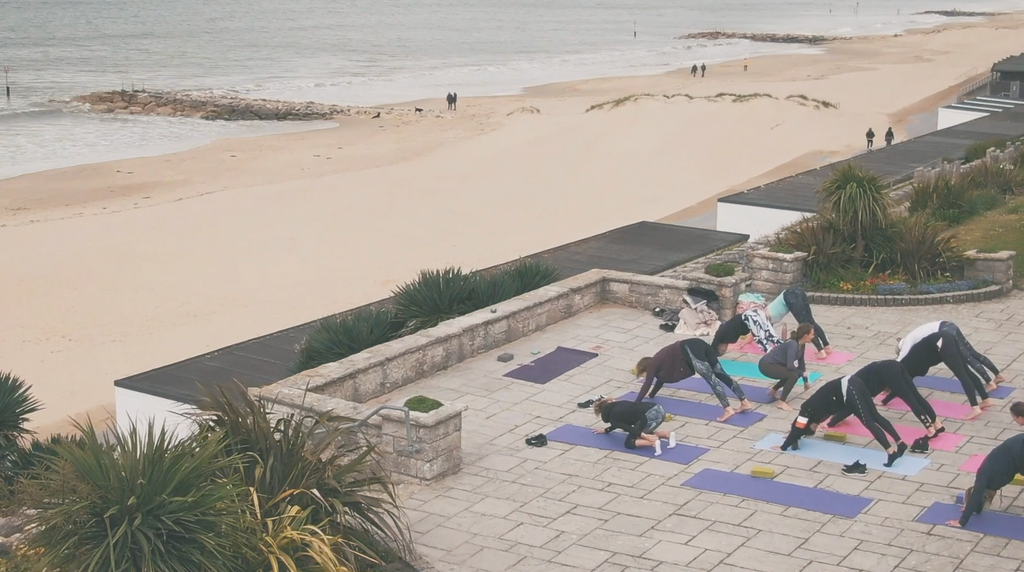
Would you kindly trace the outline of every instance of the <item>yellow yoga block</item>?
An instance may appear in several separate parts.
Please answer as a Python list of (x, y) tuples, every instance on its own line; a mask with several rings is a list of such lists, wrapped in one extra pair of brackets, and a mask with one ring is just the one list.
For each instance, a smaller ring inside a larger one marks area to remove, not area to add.
[(674, 415), (667, 413), (666, 416), (666, 421), (671, 421), (674, 419)]
[(766, 478), (770, 479), (775, 477), (775, 470), (769, 467), (754, 467), (751, 471), (751, 476), (761, 478)]
[(1024, 475), (1017, 475), (1010, 484), (1014, 485), (1019, 486), (1024, 486)]
[(829, 431), (824, 434), (824, 439), (829, 441), (842, 442), (846, 442), (848, 436), (844, 433)]

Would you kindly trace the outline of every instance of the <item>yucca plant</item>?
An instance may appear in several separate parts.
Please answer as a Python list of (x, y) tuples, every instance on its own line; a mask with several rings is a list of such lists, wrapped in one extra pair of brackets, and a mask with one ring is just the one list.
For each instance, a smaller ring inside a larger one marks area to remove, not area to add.
[(956, 225), (961, 224), (973, 215), (973, 202), (976, 192), (968, 178), (964, 177), (954, 177), (943, 174), (927, 180), (914, 183), (911, 188), (911, 194), (908, 206), (908, 212), (912, 215), (925, 214), (934, 221)]
[(892, 231), (892, 250), (896, 258), (893, 269), (915, 281), (927, 280), (948, 273), (961, 258), (961, 253), (952, 235), (944, 224), (930, 221), (922, 214), (899, 219), (894, 225)]
[(965, 149), (965, 157), (962, 163), (971, 163), (980, 159), (985, 158), (989, 149), (994, 148), (1001, 150), (1006, 147), (1008, 140), (1000, 138), (995, 139), (990, 139), (977, 142), (970, 145)]
[(780, 233), (775, 245), (787, 247), (795, 251), (808, 253), (808, 258), (805, 263), (805, 274), (812, 283), (821, 284), (831, 276), (841, 274), (849, 270), (852, 264), (852, 254), (845, 236), (831, 220), (820, 217), (804, 218), (792, 224)]
[(409, 333), (436, 326), (440, 323), (473, 311), (473, 291), (475, 278), (458, 268), (450, 267), (440, 270), (422, 270), (416, 280), (402, 284), (393, 291), (393, 304), (396, 318), (405, 324), (404, 332)]
[(516, 284), (513, 278), (504, 272), (494, 272), (474, 275), (471, 309), (475, 310), (488, 307), (510, 299), (518, 295)]
[[(339, 558), (345, 543), (341, 538), (325, 533), (326, 523), (314, 523), (312, 519), (313, 509), (287, 504), (288, 496), (272, 499), (270, 509), (279, 516), (264, 516), (264, 508), (260, 506), (258, 495), (252, 492), (254, 515), (258, 524), (258, 560), (249, 568), (263, 572), (350, 572), (354, 571)], [(284, 504), (286, 509), (277, 508), (277, 504)]]
[(40, 402), (31, 395), (29, 385), (13, 373), (0, 371), (0, 475), (8, 487), (13, 485), (24, 460), (23, 441), (33, 433), (26, 426), (30, 416), (42, 409)]
[[(354, 569), (389, 556), (384, 551), (394, 551), (404, 555), (410, 545), (395, 490), (387, 474), (375, 459), (374, 448), (355, 428), (346, 428), (341, 420), (323, 416), (282, 416), (272, 419), (267, 403), (244, 394), (240, 399), (222, 390), (202, 401), (199, 420), (200, 434), (215, 436), (223, 445), (225, 457), (241, 460), (226, 470), (238, 475), (243, 484), (254, 492), (261, 510), (261, 530), (270, 526), (263, 521), (284, 516), (297, 507), (308, 514), (303, 522), (316, 524), (327, 537), (338, 538), (333, 544), (339, 551), (342, 562)], [(383, 541), (374, 545), (370, 539)]]
[(849, 233), (855, 239), (854, 256), (859, 262), (864, 260), (866, 240), (865, 236), (869, 233), (885, 226), (890, 217), (892, 203), (889, 193), (878, 176), (857, 164), (849, 162), (834, 169), (831, 175), (818, 190), (823, 214), (830, 219), (841, 229)]
[(208, 570), (249, 572), (240, 564), (249, 559), (253, 543), (240, 495), (245, 490), (228, 469), (238, 461), (223, 454), (223, 444), (209, 435), (182, 439), (149, 424), (145, 429), (132, 425), (112, 434), (109, 443), (102, 440), (93, 426), (77, 424), (82, 443), (55, 443), (55, 455), (48, 458), (27, 484), (34, 493), (36, 534), (29, 540), (32, 547), (44, 549), (43, 560), (49, 569), (82, 572), (189, 572)]
[(335, 362), (368, 349), (395, 339), (399, 336), (404, 324), (395, 318), (394, 312), (390, 307), (380, 309), (362, 309), (341, 317), (333, 316), (324, 318), (317, 323), (299, 345), (297, 359), (293, 366), (295, 372), (305, 371), (327, 363)]
[(1024, 191), (1024, 170), (1011, 163), (994, 165), (987, 162), (983, 162), (973, 168), (965, 176), (967, 183), (974, 189), (985, 190), (1005, 196), (1012, 196)]
[(514, 285), (514, 292), (513, 297), (535, 290), (559, 281), (560, 277), (560, 270), (556, 265), (543, 261), (531, 259), (521, 258), (504, 269), (502, 273), (506, 275)]

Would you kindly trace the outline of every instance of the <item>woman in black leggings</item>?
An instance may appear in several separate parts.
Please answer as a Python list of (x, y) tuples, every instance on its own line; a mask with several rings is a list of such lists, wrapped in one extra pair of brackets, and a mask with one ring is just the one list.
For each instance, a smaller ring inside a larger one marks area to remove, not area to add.
[[(790, 312), (800, 325), (804, 323), (813, 325), (815, 335), (812, 341), (818, 352), (815, 358), (824, 359), (833, 351), (823, 328), (814, 319), (806, 293), (800, 288), (790, 288), (785, 290), (772, 302), (766, 307), (766, 312), (772, 324), (777, 324)], [(783, 338), (786, 335), (783, 329)]]
[[(927, 375), (930, 368), (941, 363), (945, 364), (960, 382), (972, 408), (972, 413), (965, 418), (973, 419), (982, 414), (982, 409), (993, 406), (983, 383), (966, 365), (954, 334), (948, 331), (939, 331), (926, 336), (912, 346), (900, 361), (911, 378)], [(882, 401), (884, 405), (896, 397), (891, 395)], [(978, 394), (983, 401), (978, 401)]]
[[(908, 448), (890, 422), (879, 413), (864, 382), (852, 375), (832, 380), (824, 384), (809, 398), (803, 402), (797, 417), (792, 424), (790, 432), (779, 449), (785, 451), (790, 448), (799, 449), (799, 438), (814, 434), (820, 424), (845, 407), (849, 407), (851, 411), (871, 433), (874, 439), (889, 453), (885, 467), (891, 467), (896, 460), (902, 456)], [(892, 437), (895, 444), (890, 444), (886, 434)]]
[(652, 357), (641, 358), (633, 370), (634, 375), (646, 377), (635, 401), (640, 402), (647, 396), (654, 398), (665, 383), (673, 383), (697, 374), (706, 381), (724, 408), (724, 414), (716, 420), (722, 422), (738, 412), (732, 408), (722, 386), (726, 385), (741, 402), (740, 412), (752, 410), (753, 406), (747, 398), (741, 386), (725, 372), (718, 360), (717, 354), (709, 344), (698, 338), (692, 338), (676, 342), (660, 350)]
[[(883, 360), (871, 363), (854, 373), (852, 377), (862, 380), (872, 398), (885, 391), (893, 398), (899, 397), (907, 406), (926, 429), (929, 437), (942, 433), (945, 429), (929, 402), (921, 395), (912, 379), (898, 360)], [(847, 407), (833, 415), (825, 427), (835, 427), (852, 414), (851, 408)]]
[[(910, 349), (914, 345), (926, 336), (930, 334), (943, 331), (950, 332), (956, 340), (961, 356), (966, 364), (979, 376), (986, 382), (988, 391), (994, 391), (998, 385), (1006, 380), (999, 370), (989, 358), (975, 349), (966, 338), (962, 331), (955, 323), (948, 321), (934, 321), (920, 326), (909, 332), (905, 338), (897, 338), (897, 359), (902, 359)], [(989, 374), (989, 370), (995, 375), (994, 380)]]

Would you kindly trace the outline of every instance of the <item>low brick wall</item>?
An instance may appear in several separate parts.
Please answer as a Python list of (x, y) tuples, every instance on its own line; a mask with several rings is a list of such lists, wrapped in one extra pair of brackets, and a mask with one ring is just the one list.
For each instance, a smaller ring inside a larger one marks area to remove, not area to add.
[(1002, 251), (995, 253), (980, 253), (976, 250), (971, 250), (964, 254), (964, 280), (988, 280), (995, 284), (1004, 284), (1008, 282), (1012, 282), (1014, 263), (1016, 252), (1012, 251)]
[(917, 295), (880, 295), (807, 292), (809, 302), (813, 304), (849, 306), (886, 307), (919, 306), (950, 304), (958, 304), (991, 300), (1002, 296), (1012, 291), (1013, 286), (1011, 281), (1005, 284), (992, 286), (976, 290), (950, 293)]
[(748, 251), (748, 267), (752, 280), (750, 284), (750, 289), (771, 298), (776, 297), (788, 288), (802, 282), (804, 277), (804, 265), (809, 254), (800, 252), (792, 253), (778, 253), (765, 250)]

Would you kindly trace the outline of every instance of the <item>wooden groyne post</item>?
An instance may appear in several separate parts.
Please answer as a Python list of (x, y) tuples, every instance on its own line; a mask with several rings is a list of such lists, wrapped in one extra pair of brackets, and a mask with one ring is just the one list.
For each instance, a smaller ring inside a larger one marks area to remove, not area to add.
[(5, 84), (6, 96), (9, 100), (11, 96), (11, 92), (8, 79), (9, 71), (9, 66), (4, 65)]

